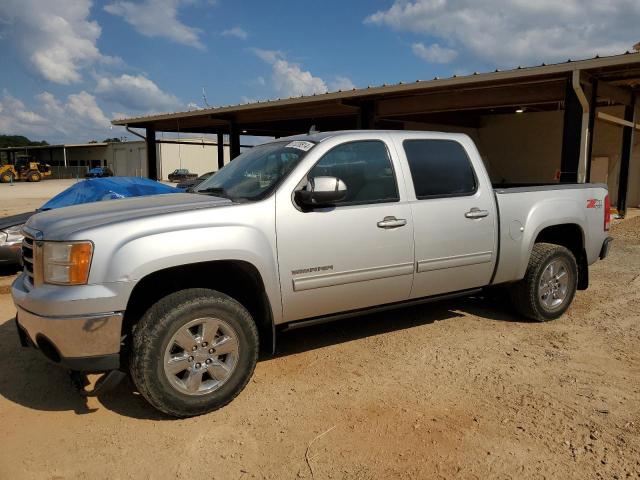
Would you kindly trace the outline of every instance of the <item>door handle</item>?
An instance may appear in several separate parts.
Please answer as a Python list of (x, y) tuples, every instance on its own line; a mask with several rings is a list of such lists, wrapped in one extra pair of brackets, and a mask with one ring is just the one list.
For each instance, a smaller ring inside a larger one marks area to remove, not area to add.
[(407, 222), (406, 219), (398, 219), (393, 216), (387, 216), (381, 221), (377, 222), (377, 227), (386, 229), (397, 228), (406, 225)]
[(477, 219), (482, 218), (488, 216), (489, 212), (486, 210), (482, 210), (476, 207), (472, 207), (471, 210), (465, 213), (465, 217), (469, 219)]

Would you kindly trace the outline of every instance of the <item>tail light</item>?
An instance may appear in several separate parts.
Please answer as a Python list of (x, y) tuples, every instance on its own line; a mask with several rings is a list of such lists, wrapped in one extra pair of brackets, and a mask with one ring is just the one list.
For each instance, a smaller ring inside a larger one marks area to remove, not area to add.
[(605, 197), (604, 202), (604, 230), (609, 232), (610, 228), (611, 217), (610, 214), (611, 207), (610, 198), (608, 193)]

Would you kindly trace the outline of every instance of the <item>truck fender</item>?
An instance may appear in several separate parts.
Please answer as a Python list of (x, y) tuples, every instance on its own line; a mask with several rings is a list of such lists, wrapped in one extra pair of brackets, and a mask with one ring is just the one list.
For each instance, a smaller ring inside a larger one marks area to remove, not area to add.
[(542, 230), (551, 226), (573, 224), (578, 226), (582, 233), (584, 246), (584, 234), (586, 223), (585, 213), (579, 204), (575, 200), (565, 199), (554, 199), (539, 202), (531, 209), (524, 223), (524, 233), (521, 244), (520, 258), (516, 275), (516, 279), (520, 279), (524, 277), (535, 241)]
[(280, 296), (280, 288), (275, 247), (260, 230), (247, 226), (214, 226), (175, 231), (165, 231), (123, 240), (113, 251), (106, 269), (105, 277), (115, 282), (129, 282), (132, 289), (143, 278), (158, 271), (191, 264), (225, 260), (237, 260), (246, 262), (254, 266), (262, 277), (267, 297), (272, 307), (274, 323), (278, 323), (282, 316)]

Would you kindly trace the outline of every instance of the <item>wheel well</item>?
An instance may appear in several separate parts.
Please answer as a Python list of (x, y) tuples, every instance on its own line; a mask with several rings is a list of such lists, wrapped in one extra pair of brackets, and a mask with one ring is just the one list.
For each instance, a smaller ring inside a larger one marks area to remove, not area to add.
[[(160, 299), (171, 293), (188, 288), (209, 288), (230, 296), (247, 308), (257, 325), (262, 353), (269, 354), (273, 352), (273, 323), (271, 309), (261, 276), (256, 267), (247, 262), (234, 260), (224, 260), (184, 265), (165, 269), (149, 274), (137, 283), (129, 299), (125, 315), (122, 334), (125, 338), (125, 351), (130, 343), (128, 341), (135, 326), (147, 310)], [(126, 356), (123, 361), (127, 361)]]
[(583, 290), (588, 287), (588, 266), (584, 244), (584, 235), (580, 226), (576, 224), (562, 224), (547, 227), (540, 231), (534, 243), (549, 243), (563, 246), (572, 252), (576, 260), (578, 267), (578, 289)]

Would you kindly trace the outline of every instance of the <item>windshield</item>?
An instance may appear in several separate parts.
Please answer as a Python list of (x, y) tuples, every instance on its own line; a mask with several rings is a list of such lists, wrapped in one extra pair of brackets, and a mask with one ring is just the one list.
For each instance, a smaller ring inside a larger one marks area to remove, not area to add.
[(194, 188), (194, 192), (224, 197), (233, 200), (259, 200), (264, 198), (272, 192), (282, 179), (284, 179), (314, 145), (312, 142), (290, 141), (274, 142), (254, 147), (243, 153), (212, 176)]

